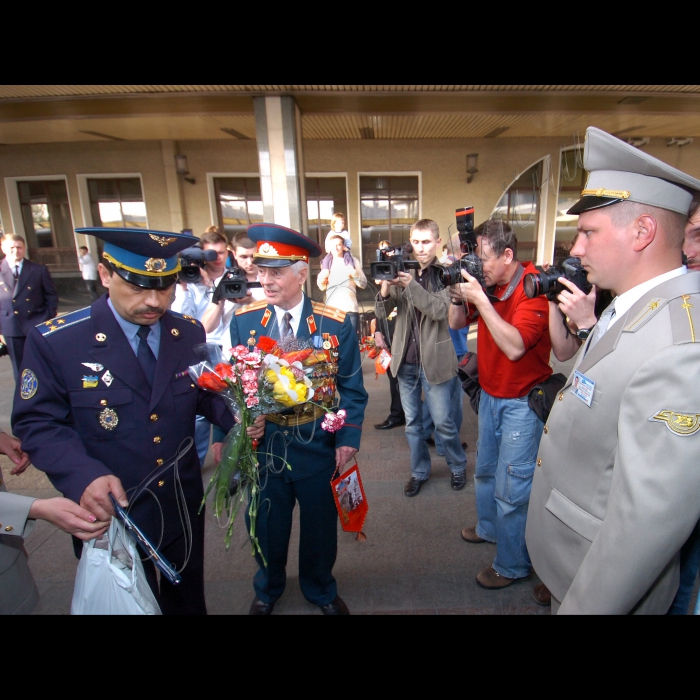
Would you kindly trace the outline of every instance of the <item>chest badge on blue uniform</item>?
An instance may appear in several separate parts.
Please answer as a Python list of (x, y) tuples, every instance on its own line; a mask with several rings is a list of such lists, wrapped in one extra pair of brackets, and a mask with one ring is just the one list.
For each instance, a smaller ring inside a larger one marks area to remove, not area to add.
[(107, 370), (102, 376), (101, 378), (104, 383), (108, 388), (110, 386), (114, 379), (109, 370)]
[(98, 376), (89, 376), (87, 375), (82, 377), (83, 388), (96, 388), (98, 385)]
[(29, 399), (34, 396), (38, 388), (38, 381), (36, 375), (29, 369), (24, 369), (20, 379), (20, 394), (22, 399)]
[(82, 365), (90, 369), (95, 372), (99, 372), (104, 368), (102, 364), (96, 363), (83, 362)]
[(119, 420), (116, 411), (110, 408), (104, 408), (99, 415), (99, 420), (100, 424), (104, 429), (108, 430), (112, 430), (116, 428), (118, 424)]

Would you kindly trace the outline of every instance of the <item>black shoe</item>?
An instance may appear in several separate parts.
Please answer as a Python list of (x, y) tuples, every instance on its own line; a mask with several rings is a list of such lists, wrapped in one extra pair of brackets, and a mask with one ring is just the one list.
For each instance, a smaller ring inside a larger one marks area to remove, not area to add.
[(412, 477), (406, 484), (404, 488), (404, 492), (405, 496), (410, 497), (416, 496), (419, 492), (422, 486), (427, 480), (420, 480), (414, 477)]
[(270, 603), (265, 603), (256, 597), (251, 605), (249, 612), (249, 615), (270, 615), (274, 608), (274, 602)]
[(396, 427), (405, 425), (405, 420), (396, 420), (391, 418), (387, 418), (383, 423), (377, 424), (374, 425), (374, 428), (380, 430), (387, 430)]
[(435, 446), (435, 441), (433, 437), (429, 437), (425, 440), (428, 445)]
[(338, 596), (329, 604), (323, 606), (319, 606), (321, 610), (324, 615), (350, 615), (349, 609), (342, 599)]
[(457, 474), (453, 473), (451, 477), (451, 488), (457, 491), (462, 489), (466, 484), (466, 469), (465, 471)]

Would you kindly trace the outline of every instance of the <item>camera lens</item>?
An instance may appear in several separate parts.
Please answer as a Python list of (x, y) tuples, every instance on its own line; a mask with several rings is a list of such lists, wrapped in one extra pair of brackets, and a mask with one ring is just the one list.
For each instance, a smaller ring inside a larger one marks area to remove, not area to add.
[(541, 284), (539, 275), (532, 273), (527, 273), (523, 279), (523, 286), (525, 293), (528, 298), (533, 298), (541, 294)]

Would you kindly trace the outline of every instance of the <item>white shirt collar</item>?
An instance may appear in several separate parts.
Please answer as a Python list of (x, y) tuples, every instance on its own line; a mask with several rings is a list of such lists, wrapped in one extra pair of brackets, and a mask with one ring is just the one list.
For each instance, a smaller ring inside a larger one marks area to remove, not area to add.
[(287, 310), (292, 316), (290, 324), (295, 335), (298, 335), (298, 331), (301, 319), (305, 299), (305, 295), (302, 293), (301, 302), (291, 309), (286, 310), (274, 305), (278, 327), (281, 328), (282, 320)]
[(621, 317), (643, 296), (653, 288), (669, 280), (688, 272), (687, 267), (683, 266), (653, 278), (636, 286), (615, 298), (615, 314), (611, 320), (608, 328), (612, 326)]

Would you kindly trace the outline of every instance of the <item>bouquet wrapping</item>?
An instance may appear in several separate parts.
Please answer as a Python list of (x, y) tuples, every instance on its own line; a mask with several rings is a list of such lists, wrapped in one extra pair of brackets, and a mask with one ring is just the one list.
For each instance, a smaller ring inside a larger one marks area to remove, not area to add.
[[(235, 518), (242, 504), (247, 502), (249, 515), (249, 534), (254, 554), (258, 553), (266, 564), (256, 533), (256, 520), (260, 499), (261, 486), (257, 453), (258, 441), (247, 434), (247, 430), (260, 415), (285, 412), (292, 408), (301, 407), (310, 402), (322, 407), (327, 413), (321, 427), (332, 432), (342, 427), (345, 412), (331, 413), (332, 397), (328, 400), (329, 391), (328, 372), (321, 369), (329, 358), (326, 354), (314, 347), (312, 341), (293, 339), (283, 345), (266, 336), (259, 336), (257, 342), (251, 337), (249, 346), (238, 345), (230, 350), (231, 362), (226, 362), (218, 345), (208, 344), (198, 346), (194, 349), (202, 361), (188, 369), (199, 387), (221, 395), (236, 419), (236, 424), (229, 432), (224, 442), (222, 457), (205, 491), (202, 507), (210, 493), (214, 493), (213, 510), (218, 523), (226, 529), (225, 544), (227, 550), (230, 545)], [(320, 402), (312, 402), (315, 396)]]

